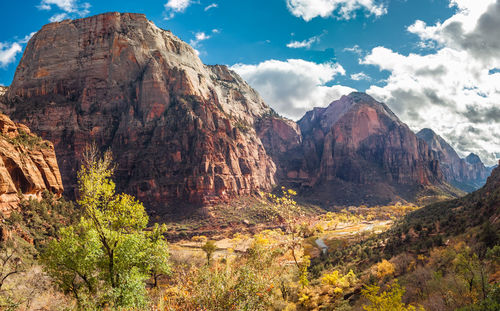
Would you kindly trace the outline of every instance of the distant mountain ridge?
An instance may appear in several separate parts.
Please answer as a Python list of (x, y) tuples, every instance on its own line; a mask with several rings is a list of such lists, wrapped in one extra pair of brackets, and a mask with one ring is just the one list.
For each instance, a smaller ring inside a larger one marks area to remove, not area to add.
[[(298, 121), (302, 142), (286, 150), (286, 157), (274, 156), (279, 161), (288, 163), (281, 174), (281, 182), (302, 188), (311, 200), (328, 204), (383, 204), (399, 200), (411, 200), (430, 189), (435, 194), (440, 193), (452, 196), (459, 194), (446, 184), (442, 175), (438, 161), (425, 142), (419, 139), (385, 104), (378, 102), (367, 94), (354, 92), (335, 101), (325, 108), (314, 108)], [(273, 149), (264, 140), (264, 145), (268, 151)]]
[(492, 168), (487, 168), (478, 156), (472, 153), (468, 155), (465, 159), (460, 158), (456, 151), (440, 136), (435, 133), (432, 129), (425, 128), (417, 133), (418, 137), (426, 141), (432, 150), (436, 152), (437, 157), (441, 164), (441, 168), (443, 172), (445, 179), (454, 186), (464, 191), (469, 192), (475, 191), (484, 185), (487, 178), (491, 173)]

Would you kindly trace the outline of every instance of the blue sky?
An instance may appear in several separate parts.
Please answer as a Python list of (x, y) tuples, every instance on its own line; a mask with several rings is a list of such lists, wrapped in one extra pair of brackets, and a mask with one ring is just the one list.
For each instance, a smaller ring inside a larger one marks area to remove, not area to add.
[(226, 64), (243, 76), (275, 110), (288, 117), (297, 119), (314, 106), (325, 106), (340, 96), (353, 90), (365, 91), (379, 100), (386, 102), (404, 122), (416, 131), (424, 127), (431, 127), (446, 139), (464, 156), (470, 152), (478, 153), (489, 165), (495, 163), (500, 156), (500, 120), (500, 43), (496, 34), (500, 21), (500, 0), (236, 0), (145, 0), (139, 1), (119, 0), (26, 0), (21, 2), (4, 1), (0, 2), (0, 28), (0, 84), (9, 85), (30, 34), (37, 31), (51, 20), (82, 17), (111, 11), (143, 13), (159, 27), (170, 30), (197, 50), (201, 59), (208, 64)]
[[(365, 80), (357, 81), (350, 79), (350, 74), (363, 71), (379, 81), (388, 75), (371, 66), (359, 66), (356, 55), (343, 49), (357, 45), (362, 49), (367, 50), (380, 45), (405, 53), (418, 50), (418, 37), (405, 31), (417, 18), (432, 23), (449, 18), (454, 11), (445, 0), (417, 0), (409, 1), (399, 0), (383, 2), (391, 13), (379, 17), (369, 16), (362, 9), (352, 13), (357, 15), (348, 20), (335, 18), (317, 18), (306, 21), (291, 14), (285, 0), (237, 0), (207, 0), (195, 1), (182, 12), (174, 12), (172, 19), (164, 5), (169, 1), (153, 0), (134, 1), (124, 0), (119, 1), (113, 0), (101, 1), (90, 0), (73, 3), (80, 4), (83, 15), (92, 15), (111, 11), (143, 13), (159, 27), (170, 30), (186, 42), (196, 39), (196, 33), (205, 33), (211, 38), (199, 43), (200, 58), (207, 64), (226, 64), (231, 65), (237, 63), (254, 64), (270, 59), (284, 60), (292, 58), (308, 60), (320, 63), (337, 59), (347, 71), (347, 75), (340, 77), (335, 81), (363, 91), (371, 84)], [(16, 42), (33, 32), (37, 31), (53, 17), (66, 12), (53, 3), (50, 10), (40, 9), (41, 0), (28, 0), (23, 2), (1, 1), (0, 8), (2, 12), (0, 42), (7, 43)], [(21, 55), (19, 52), (14, 62), (0, 68), (0, 84), (9, 85)], [(303, 41), (314, 37), (319, 37), (318, 41), (313, 43), (310, 48), (290, 48), (285, 46), (292, 41)], [(67, 13), (67, 17), (79, 18), (79, 12)], [(55, 0), (54, 3), (73, 2), (67, 0)], [(207, 9), (212, 3), (217, 5)], [(85, 9), (84, 3), (91, 6)], [(212, 33), (215, 28), (218, 32)]]

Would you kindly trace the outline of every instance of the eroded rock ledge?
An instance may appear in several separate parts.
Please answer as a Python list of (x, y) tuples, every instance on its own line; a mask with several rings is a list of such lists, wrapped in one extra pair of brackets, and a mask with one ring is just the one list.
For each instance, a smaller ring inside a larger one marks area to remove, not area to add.
[(58, 196), (62, 195), (63, 187), (54, 149), (53, 144), (40, 138), (32, 133), (28, 127), (22, 124), (15, 123), (5, 115), (0, 113), (0, 211), (5, 214), (9, 214), (12, 209), (16, 208), (22, 197), (41, 199), (43, 191), (48, 190)]

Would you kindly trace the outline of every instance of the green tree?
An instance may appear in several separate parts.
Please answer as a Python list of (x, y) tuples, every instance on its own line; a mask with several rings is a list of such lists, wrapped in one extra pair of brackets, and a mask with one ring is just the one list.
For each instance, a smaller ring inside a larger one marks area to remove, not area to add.
[(51, 241), (43, 255), (42, 260), (48, 273), (54, 278), (62, 290), (73, 293), (81, 309), (100, 308), (106, 305), (113, 307), (142, 307), (147, 304), (145, 284), (146, 280), (152, 276), (156, 282), (158, 275), (170, 272), (167, 243), (163, 236), (164, 229), (157, 226), (150, 232), (145, 231), (148, 221), (148, 217), (142, 204), (128, 194), (116, 194), (115, 185), (111, 178), (114, 170), (111, 153), (107, 151), (102, 157), (95, 145), (86, 149), (82, 166), (78, 174), (79, 196), (78, 204), (84, 212), (79, 222), (75, 225), (61, 229), (57, 240)]

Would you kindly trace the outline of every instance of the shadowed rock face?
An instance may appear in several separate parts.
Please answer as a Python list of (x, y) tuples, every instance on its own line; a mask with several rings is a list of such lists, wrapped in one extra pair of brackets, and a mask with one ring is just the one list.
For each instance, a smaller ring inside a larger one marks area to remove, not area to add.
[(260, 118), (256, 124), (256, 131), (266, 149), (266, 151), (272, 158), (276, 164), (277, 168), (276, 176), (278, 180), (283, 181), (298, 178), (303, 163), (302, 140), (302, 134), (299, 125), (291, 120), (270, 116)]
[[(311, 197), (323, 202), (351, 204), (364, 203), (381, 204), (402, 198), (413, 200), (417, 191), (429, 186), (442, 184), (443, 180), (438, 161), (425, 142), (417, 138), (413, 132), (392, 113), (388, 107), (363, 93), (353, 93), (331, 103), (327, 108), (316, 108), (308, 112), (298, 123), (302, 137), (301, 148), (291, 147), (287, 152), (292, 153), (286, 157), (289, 163), (282, 175), (282, 181), (298, 185), (308, 189)], [(276, 144), (269, 148), (269, 139), (263, 139), (268, 149), (274, 150)]]
[(62, 182), (57, 163), (53, 145), (48, 141), (44, 141), (30, 133), (29, 128), (24, 125), (15, 123), (9, 119), (6, 115), (0, 114), (0, 210), (4, 215), (8, 215), (12, 209), (16, 208), (20, 200), (19, 193), (26, 197), (41, 199), (43, 190), (47, 190), (52, 192), (58, 196), (62, 195), (63, 189)]
[(183, 202), (194, 204), (211, 204), (260, 189), (269, 189), (274, 183), (275, 165), (266, 152), (254, 129), (255, 120), (270, 111), (258, 94), (237, 75), (224, 66), (205, 66), (192, 48), (169, 32), (158, 28), (141, 14), (109, 13), (82, 19), (49, 24), (43, 27), (29, 42), (7, 94), (7, 109), (13, 119), (25, 122), (36, 132), (54, 143), (65, 187), (73, 193), (82, 150), (88, 142), (94, 141), (104, 149), (111, 148), (118, 165), (115, 178), (119, 189), (135, 195), (149, 207), (159, 211), (171, 211), (167, 206)]
[(430, 129), (423, 129), (417, 133), (418, 137), (426, 141), (430, 148), (435, 151), (445, 178), (449, 182), (456, 187), (467, 192), (471, 192), (478, 189), (484, 185), (491, 172), (491, 168), (486, 168), (478, 156), (472, 153), (464, 159), (460, 158), (454, 149), (440, 136)]

